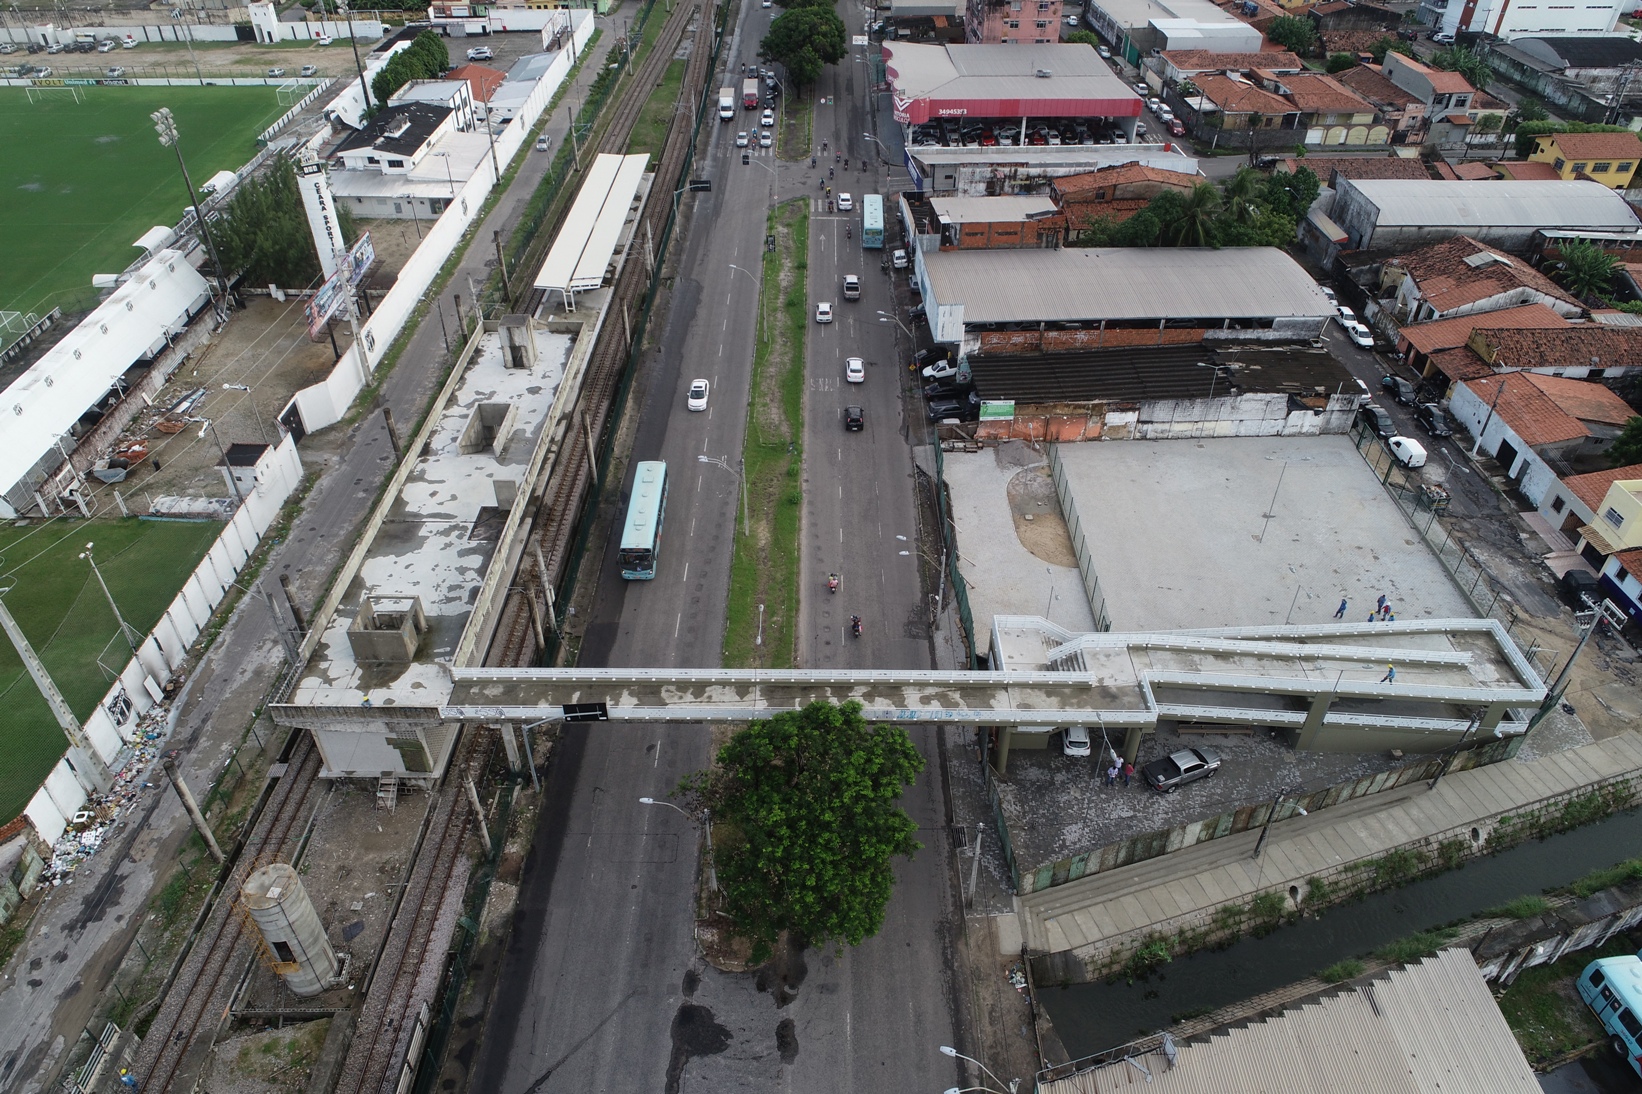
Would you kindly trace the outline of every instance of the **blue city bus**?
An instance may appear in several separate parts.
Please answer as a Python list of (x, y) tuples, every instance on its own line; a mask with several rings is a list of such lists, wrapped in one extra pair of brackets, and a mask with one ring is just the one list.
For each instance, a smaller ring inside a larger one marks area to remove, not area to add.
[(865, 194), (862, 200), (862, 244), (865, 249), (882, 249), (884, 245), (884, 221), (883, 198), (877, 194)]
[(1595, 960), (1587, 965), (1576, 982), (1579, 994), (1592, 1010), (1608, 1034), (1613, 1048), (1638, 1075), (1642, 1075), (1642, 955), (1627, 955)]
[(636, 465), (634, 482), (619, 550), (622, 578), (629, 580), (649, 580), (654, 578), (667, 494), (667, 466), (663, 461), (643, 461)]

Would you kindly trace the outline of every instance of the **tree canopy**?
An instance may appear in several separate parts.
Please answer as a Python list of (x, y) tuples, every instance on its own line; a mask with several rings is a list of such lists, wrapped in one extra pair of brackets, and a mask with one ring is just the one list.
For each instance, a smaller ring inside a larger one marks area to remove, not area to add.
[(1615, 468), (1642, 463), (1642, 416), (1632, 416), (1626, 423), (1621, 432), (1609, 448), (1607, 455)]
[[(220, 217), (212, 222), (212, 234), (227, 273), (242, 272), (247, 283), (302, 288), (317, 282), (321, 269), (291, 159), (281, 154), (266, 170), (239, 183)], [(346, 207), (337, 206), (338, 220), (345, 241), (351, 246), (359, 233)]]
[(1097, 47), (1101, 44), (1098, 36), (1092, 31), (1080, 29), (1066, 33), (1063, 41), (1067, 43), (1085, 44), (1091, 47)]
[(1267, 30), (1266, 35), (1270, 40), (1297, 54), (1305, 55), (1310, 52), (1317, 40), (1317, 32), (1315, 26), (1309, 19), (1288, 15), (1275, 17)]
[(774, 19), (760, 46), (761, 56), (780, 63), (785, 67), (791, 81), (801, 87), (813, 84), (826, 64), (835, 64), (845, 56), (847, 37), (845, 25), (830, 5), (824, 3), (791, 8)]
[(449, 69), (449, 57), (443, 38), (431, 31), (424, 31), (415, 38), (408, 48), (395, 54), (383, 68), (371, 79), (371, 90), (379, 105), (386, 105), (392, 95), (412, 80), (437, 78)]
[(784, 930), (815, 946), (837, 940), (854, 946), (880, 929), (893, 886), (892, 858), (911, 855), (922, 846), (914, 840), (915, 824), (896, 802), (924, 765), (922, 758), (901, 727), (867, 724), (854, 700), (840, 706), (820, 701), (749, 725), (719, 750), (716, 767), (686, 779), (680, 791), (712, 815), (716, 872), (735, 931), (753, 943), (755, 959), (761, 960)]
[(1077, 244), (1092, 246), (1182, 246), (1197, 247), (1286, 246), (1293, 242), (1299, 218), (1304, 215), (1321, 190), (1319, 180), (1313, 172), (1303, 167), (1292, 174), (1278, 172), (1268, 177), (1247, 167), (1240, 170), (1219, 189), (1204, 182), (1185, 195), (1169, 190), (1152, 199), (1145, 209), (1120, 222), (1102, 218), (1070, 226)]
[(1440, 50), (1432, 57), (1431, 62), (1436, 68), (1459, 73), (1476, 89), (1483, 90), (1492, 77), (1492, 71), (1480, 53), (1466, 47), (1456, 45)]
[(1606, 296), (1611, 289), (1613, 278), (1620, 264), (1619, 260), (1587, 240), (1571, 239), (1559, 246), (1559, 256), (1554, 268), (1556, 279), (1575, 296), (1584, 299)]
[(1327, 73), (1333, 74), (1341, 72), (1357, 66), (1358, 60), (1353, 54), (1345, 52), (1337, 52), (1329, 55), (1326, 64)]

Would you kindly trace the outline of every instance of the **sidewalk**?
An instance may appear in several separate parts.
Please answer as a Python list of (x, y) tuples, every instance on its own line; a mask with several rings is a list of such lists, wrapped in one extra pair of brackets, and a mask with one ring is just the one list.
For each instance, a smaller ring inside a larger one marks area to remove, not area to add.
[[(128, 948), (151, 897), (189, 835), (186, 819), (161, 775), (137, 818), (65, 885), (48, 893), (35, 913), (28, 940), (18, 949), (0, 981), (0, 1093), (40, 1091), (104, 1003), (103, 985)], [(439, 384), (445, 352), (437, 314), (412, 333), (393, 373), (384, 382), (374, 412), (306, 438), (300, 450), (306, 469), (318, 479), (287, 539), (274, 544), (261, 580), (270, 583), (287, 574), (299, 601), (311, 609), (352, 542), (394, 460), (379, 408), (388, 405), (403, 429), (416, 421)], [(181, 749), (184, 775), (201, 798), (223, 772), (284, 664), (280, 643), (260, 596), (244, 598), (175, 701), (180, 709), (168, 748)], [(553, 157), (523, 147), (521, 171), (475, 232), (448, 287), (466, 298), (468, 275), (482, 282), (494, 263), (493, 232), (509, 233)], [(546, 126), (557, 142), (568, 132), (569, 113), (603, 64), (616, 35), (609, 33), (616, 11), (598, 20), (601, 36), (584, 55), (577, 75)], [(272, 728), (264, 718), (257, 726), (265, 742)]]
[(1215, 909), (1268, 892), (1305, 892), (1307, 881), (1418, 841), (1468, 834), (1476, 842), (1485, 842), (1498, 817), (1603, 782), (1635, 780), (1642, 771), (1642, 737), (1633, 732), (1526, 763), (1518, 759), (1446, 776), (1434, 791), (1422, 784), (1279, 823), (1271, 829), (1261, 860), (1251, 857), (1259, 832), (1249, 831), (1035, 893), (1019, 900), (1022, 931), (1032, 950), (1049, 953), (1072, 951), (1091, 969), (1121, 948), (1153, 931), (1171, 933), (1212, 925)]

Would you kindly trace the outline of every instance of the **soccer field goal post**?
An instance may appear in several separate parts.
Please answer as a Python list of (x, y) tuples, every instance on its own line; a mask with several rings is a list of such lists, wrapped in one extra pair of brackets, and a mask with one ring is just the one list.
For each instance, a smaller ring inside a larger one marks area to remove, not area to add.
[(27, 85), (25, 89), (27, 101), (32, 104), (48, 101), (50, 96), (62, 96), (65, 92), (75, 104), (83, 102), (83, 96), (80, 87), (76, 85), (63, 85), (59, 86), (41, 85)]
[(289, 80), (276, 88), (277, 102), (282, 106), (291, 106), (307, 92), (307, 85), (297, 80)]

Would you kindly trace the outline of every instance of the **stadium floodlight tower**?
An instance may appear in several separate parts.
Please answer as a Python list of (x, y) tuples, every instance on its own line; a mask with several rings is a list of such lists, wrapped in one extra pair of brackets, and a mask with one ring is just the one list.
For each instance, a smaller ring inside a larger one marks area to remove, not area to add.
[(180, 147), (178, 129), (170, 109), (163, 107), (150, 114), (161, 144), (171, 148), (175, 151), (185, 184), (210, 257), (215, 268), (220, 295), (216, 303), (216, 309), (219, 319), (226, 321), (229, 309), (229, 294), (224, 268), (210, 232), (207, 218), (188, 173)]

